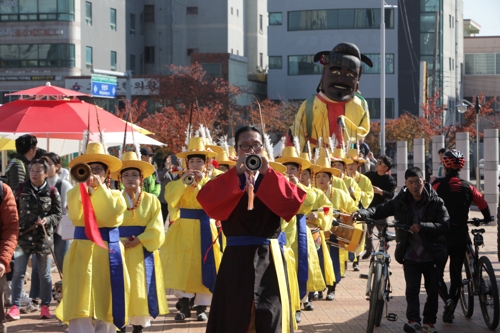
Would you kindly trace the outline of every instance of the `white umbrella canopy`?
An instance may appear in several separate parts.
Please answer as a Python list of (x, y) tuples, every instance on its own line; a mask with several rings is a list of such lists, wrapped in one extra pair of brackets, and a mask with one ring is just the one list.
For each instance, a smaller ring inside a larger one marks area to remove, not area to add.
[[(62, 156), (69, 154), (81, 152), (81, 140), (59, 139), (50, 137), (48, 141), (46, 136), (34, 134), (38, 140), (38, 147)], [(115, 132), (111, 133), (104, 133), (104, 138), (105, 142), (108, 147), (115, 146), (121, 146), (123, 143), (124, 134), (119, 132)], [(135, 131), (134, 136), (138, 144), (158, 146), (163, 146), (164, 144), (145, 135)], [(1, 135), (5, 138), (14, 140), (18, 137), (25, 134), (31, 134), (29, 133), (2, 133)], [(90, 141), (96, 142), (100, 141), (98, 134), (90, 134)], [(127, 137), (126, 144), (134, 144), (131, 133), (127, 133)]]

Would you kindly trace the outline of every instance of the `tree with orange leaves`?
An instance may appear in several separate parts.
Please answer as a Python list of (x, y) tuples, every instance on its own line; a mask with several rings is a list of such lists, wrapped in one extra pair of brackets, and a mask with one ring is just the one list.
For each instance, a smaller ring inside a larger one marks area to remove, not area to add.
[(258, 125), (260, 128), (261, 118), (260, 119), (262, 113), (262, 120), (264, 124), (264, 131), (268, 134), (274, 134), (278, 137), (284, 136), (290, 125), (295, 119), (296, 112), (300, 106), (301, 102), (287, 101), (282, 100), (278, 102), (266, 99), (266, 100), (260, 102), (256, 101), (249, 106), (249, 117), (250, 123)]

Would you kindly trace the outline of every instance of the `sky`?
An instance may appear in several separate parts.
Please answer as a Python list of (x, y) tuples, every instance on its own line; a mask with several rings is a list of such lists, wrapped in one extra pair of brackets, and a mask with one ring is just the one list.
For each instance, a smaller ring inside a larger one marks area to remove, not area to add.
[(478, 36), (500, 36), (500, 21), (498, 15), (500, 12), (500, 0), (463, 0), (464, 10), (463, 19), (471, 19), (477, 23), (482, 27)]

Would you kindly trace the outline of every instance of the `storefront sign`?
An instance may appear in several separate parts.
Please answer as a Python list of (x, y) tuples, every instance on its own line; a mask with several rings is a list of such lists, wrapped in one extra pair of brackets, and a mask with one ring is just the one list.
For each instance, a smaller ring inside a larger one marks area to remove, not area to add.
[[(144, 95), (154, 95), (158, 94), (158, 81), (153, 79), (147, 78), (132, 78), (131, 81), (132, 85), (131, 89), (131, 93), (133, 96)], [(91, 80), (88, 76), (84, 78), (69, 78), (65, 79), (65, 88), (81, 92), (83, 93), (92, 94)], [(125, 96), (127, 88), (125, 78), (118, 78), (116, 89), (116, 95)]]
[(12, 37), (17, 36), (15, 37), (32, 36), (48, 36), (61, 35), (63, 34), (63, 30), (59, 29), (23, 29), (7, 28), (5, 29), (0, 29), (0, 37)]
[(0, 81), (51, 81), (55, 80), (55, 76), (39, 75), (41, 76), (0, 76)]

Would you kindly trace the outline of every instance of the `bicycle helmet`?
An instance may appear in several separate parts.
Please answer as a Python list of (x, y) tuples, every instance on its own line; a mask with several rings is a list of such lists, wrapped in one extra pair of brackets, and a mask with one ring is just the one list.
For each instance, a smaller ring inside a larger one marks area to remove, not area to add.
[(463, 168), (465, 164), (465, 159), (463, 155), (459, 150), (453, 149), (454, 150), (449, 150), (444, 153), (442, 159), (445, 168), (459, 170)]

